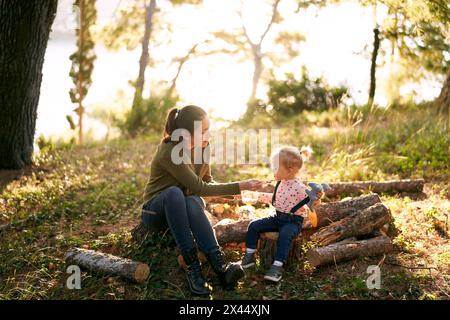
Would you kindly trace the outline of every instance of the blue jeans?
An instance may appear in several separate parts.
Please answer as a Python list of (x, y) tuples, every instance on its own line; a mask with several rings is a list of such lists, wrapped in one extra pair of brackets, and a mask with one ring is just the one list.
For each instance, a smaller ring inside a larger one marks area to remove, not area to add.
[(267, 232), (279, 232), (275, 260), (286, 263), (288, 256), (292, 240), (300, 233), (303, 222), (303, 217), (299, 216), (293, 216), (286, 214), (281, 214), (252, 221), (248, 227), (246, 239), (246, 247), (252, 249), (256, 249), (260, 233)]
[(142, 212), (142, 219), (143, 223), (151, 227), (151, 229), (159, 231), (170, 229), (178, 247), (182, 251), (189, 250), (195, 248), (195, 241), (202, 252), (208, 253), (219, 248), (219, 246), (211, 225), (204, 212), (205, 206), (203, 199), (198, 196), (185, 196), (180, 188), (174, 186), (166, 189), (150, 201), (144, 204)]

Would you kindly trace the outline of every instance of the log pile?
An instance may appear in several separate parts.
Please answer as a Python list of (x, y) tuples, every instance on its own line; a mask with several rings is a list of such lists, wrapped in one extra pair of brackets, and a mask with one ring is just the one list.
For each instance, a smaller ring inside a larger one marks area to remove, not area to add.
[[(314, 229), (306, 218), (301, 234), (292, 243), (288, 261), (297, 261), (303, 257), (302, 246), (308, 241), (315, 245), (307, 252), (306, 258), (313, 267), (360, 257), (376, 255), (389, 252), (393, 247), (390, 238), (386, 236), (386, 229), (392, 219), (390, 210), (381, 201), (380, 197), (376, 194), (368, 194), (346, 200), (324, 203), (317, 207), (318, 226)], [(246, 232), (251, 219), (244, 218), (239, 220), (224, 219), (219, 221), (213, 228), (219, 243), (223, 245), (229, 243), (241, 243), (245, 241)], [(278, 232), (268, 232), (262, 234), (258, 245), (261, 261), (266, 267), (270, 266), (276, 253), (276, 245), (278, 238)]]
[[(289, 255), (288, 262), (296, 261), (302, 259), (302, 245), (309, 241), (315, 246), (307, 254), (307, 258), (312, 257), (310, 264), (316, 267), (325, 264), (363, 256), (368, 256), (388, 252), (392, 249), (392, 245), (385, 245), (390, 239), (385, 236), (386, 226), (391, 222), (391, 211), (381, 201), (378, 195), (367, 195), (347, 200), (322, 204), (316, 208), (320, 223), (317, 228), (313, 228), (306, 220), (301, 234), (293, 241)], [(245, 236), (248, 225), (251, 221), (247, 219), (236, 221), (228, 220), (219, 222), (214, 227), (218, 241), (222, 244), (229, 243), (239, 243), (245, 241)], [(271, 264), (276, 253), (276, 246), (278, 238), (278, 232), (269, 232), (261, 234), (259, 245), (259, 254), (262, 262), (267, 268)], [(381, 246), (378, 240), (371, 241), (370, 237), (375, 237), (384, 236)], [(350, 240), (352, 245), (343, 246)], [(334, 243), (339, 243), (341, 246), (336, 247)], [(362, 248), (355, 251), (351, 248)]]
[[(385, 234), (392, 218), (390, 210), (382, 203), (378, 193), (423, 193), (424, 179), (418, 180), (402, 180), (379, 182), (370, 181), (358, 182), (329, 183), (332, 189), (326, 192), (326, 198), (331, 199), (344, 195), (360, 195), (355, 197), (338, 201), (321, 203), (316, 209), (318, 224), (314, 229), (306, 218), (302, 230), (298, 238), (294, 241), (290, 251), (289, 260), (298, 260), (304, 258), (301, 247), (307, 242), (314, 245), (306, 253), (306, 258), (311, 265), (315, 267), (346, 260), (386, 253), (393, 249), (392, 240)], [(207, 216), (213, 226), (218, 241), (220, 245), (244, 243), (249, 223), (254, 219), (254, 213), (243, 203), (239, 196), (236, 197), (214, 197), (206, 198), (207, 204)], [(269, 232), (261, 235), (259, 245), (260, 258), (266, 266), (270, 265), (275, 254), (278, 232)], [(133, 237), (137, 234), (145, 234), (146, 227), (141, 224), (132, 231)], [(273, 185), (266, 185), (262, 191), (267, 192), (273, 191)], [(183, 259), (178, 256), (180, 265), (184, 265)]]

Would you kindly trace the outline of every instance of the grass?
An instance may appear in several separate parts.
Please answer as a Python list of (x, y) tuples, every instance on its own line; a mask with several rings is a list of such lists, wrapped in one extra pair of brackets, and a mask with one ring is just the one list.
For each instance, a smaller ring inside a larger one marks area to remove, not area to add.
[[(29, 223), (22, 229), (0, 233), (0, 299), (173, 299), (192, 298), (186, 284), (184, 272), (178, 267), (173, 239), (167, 234), (149, 237), (142, 244), (131, 241), (130, 230), (138, 223), (143, 190), (150, 171), (151, 156), (159, 138), (151, 136), (133, 140), (119, 139), (105, 143), (93, 143), (83, 146), (45, 144), (35, 159), (35, 166), (31, 173), (0, 185), (0, 224), (16, 221), (35, 215), (38, 219)], [(337, 110), (321, 113), (310, 112), (285, 122), (282, 131), (283, 143), (296, 145), (311, 144), (316, 154), (302, 172), (304, 179), (317, 181), (378, 180), (425, 177), (426, 181), (425, 196), (382, 195), (383, 202), (391, 209), (394, 219), (390, 230), (396, 249), (385, 257), (364, 258), (312, 270), (303, 264), (289, 266), (283, 281), (275, 286), (264, 282), (262, 265), (250, 271), (235, 291), (222, 291), (217, 285), (209, 299), (448, 299), (450, 291), (450, 248), (448, 236), (448, 216), (450, 212), (448, 185), (449, 172), (448, 163), (449, 140), (447, 123), (434, 110), (417, 107), (412, 109), (370, 110)], [(150, 277), (143, 285), (132, 284), (119, 278), (82, 272), (82, 290), (67, 290), (66, 285), (67, 276), (64, 253), (73, 246), (95, 249), (145, 262), (150, 266)], [(270, 170), (265, 166), (229, 166), (217, 165), (212, 168), (216, 181), (227, 181), (256, 177), (266, 179), (270, 178)], [(369, 290), (365, 284), (367, 266), (381, 263), (382, 279), (382, 290)], [(231, 260), (238, 260), (242, 253), (241, 247), (226, 247), (226, 253)], [(217, 281), (209, 269), (205, 268), (205, 272), (214, 285)]]

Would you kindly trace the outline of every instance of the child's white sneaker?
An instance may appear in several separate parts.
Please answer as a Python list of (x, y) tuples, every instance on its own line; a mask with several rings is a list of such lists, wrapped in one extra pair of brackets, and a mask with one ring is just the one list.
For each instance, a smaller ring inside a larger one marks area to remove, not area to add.
[(269, 280), (274, 282), (278, 282), (282, 279), (282, 275), (284, 270), (282, 266), (280, 266), (272, 265), (268, 271), (267, 270), (265, 277), (264, 275), (264, 279)]

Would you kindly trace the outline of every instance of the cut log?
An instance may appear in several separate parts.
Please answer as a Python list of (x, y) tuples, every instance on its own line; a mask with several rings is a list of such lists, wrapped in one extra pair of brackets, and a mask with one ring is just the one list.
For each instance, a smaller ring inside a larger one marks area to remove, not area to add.
[(311, 265), (315, 267), (332, 263), (354, 259), (360, 257), (373, 256), (393, 251), (393, 245), (391, 239), (386, 236), (380, 236), (375, 238), (357, 241), (353, 239), (351, 240), (347, 239), (343, 241), (333, 244), (327, 246), (310, 249), (307, 254), (307, 259)]
[[(260, 235), (260, 239), (258, 244), (259, 248), (259, 255), (262, 263), (267, 269), (273, 263), (273, 259), (276, 254), (277, 243), (279, 235), (279, 232), (267, 232)], [(291, 245), (288, 257), (288, 263), (292, 261), (297, 261), (301, 258), (302, 254), (302, 246), (305, 242), (309, 240), (311, 236), (318, 230), (314, 229), (303, 229), (299, 235), (295, 238)]]
[(330, 190), (325, 193), (329, 198), (341, 196), (343, 194), (353, 195), (358, 194), (369, 191), (376, 193), (399, 193), (403, 192), (414, 193), (423, 192), (423, 188), (425, 183), (424, 179), (411, 180), (410, 178), (405, 180), (394, 180), (381, 182), (371, 181), (356, 181), (350, 182), (330, 183), (331, 190)]
[(142, 263), (133, 261), (129, 259), (122, 258), (108, 254), (95, 251), (78, 248), (73, 248), (68, 251), (65, 256), (66, 263), (77, 265), (81, 268), (84, 268), (99, 273), (116, 275), (135, 282), (140, 283), (144, 282), (149, 277), (149, 265)]
[[(381, 202), (380, 197), (376, 194), (372, 194), (368, 195), (365, 195), (347, 200), (325, 203), (320, 204), (317, 208), (316, 211), (318, 222), (317, 227), (321, 227), (342, 219), (348, 216), (361, 211), (364, 209), (374, 205)], [(312, 228), (311, 224), (309, 223), (309, 219), (305, 219), (304, 228)]]
[(207, 205), (212, 203), (216, 204), (220, 204), (239, 205), (244, 205), (240, 196), (224, 196), (222, 197), (204, 197), (204, 199), (207, 204)]
[(371, 233), (373, 230), (382, 228), (387, 223), (391, 222), (391, 213), (388, 207), (381, 203), (378, 203), (365, 209), (359, 213), (355, 213), (347, 217), (321, 229), (318, 232), (311, 236), (311, 240), (323, 246), (351, 237), (357, 237)]
[(236, 243), (245, 242), (246, 235), (248, 226), (252, 219), (233, 220), (229, 219), (225, 219), (220, 221), (213, 227), (219, 244), (234, 242)]
[[(379, 182), (375, 181), (355, 181), (347, 182), (329, 183), (330, 188), (332, 189), (325, 192), (325, 196), (332, 198), (342, 196), (343, 194), (350, 195), (357, 195), (365, 192), (382, 193), (398, 193), (405, 192), (414, 193), (423, 192), (423, 188), (425, 183), (424, 179), (417, 179), (415, 180), (409, 179), (403, 180), (395, 180)], [(273, 192), (275, 186), (271, 185), (266, 185), (263, 192)]]

